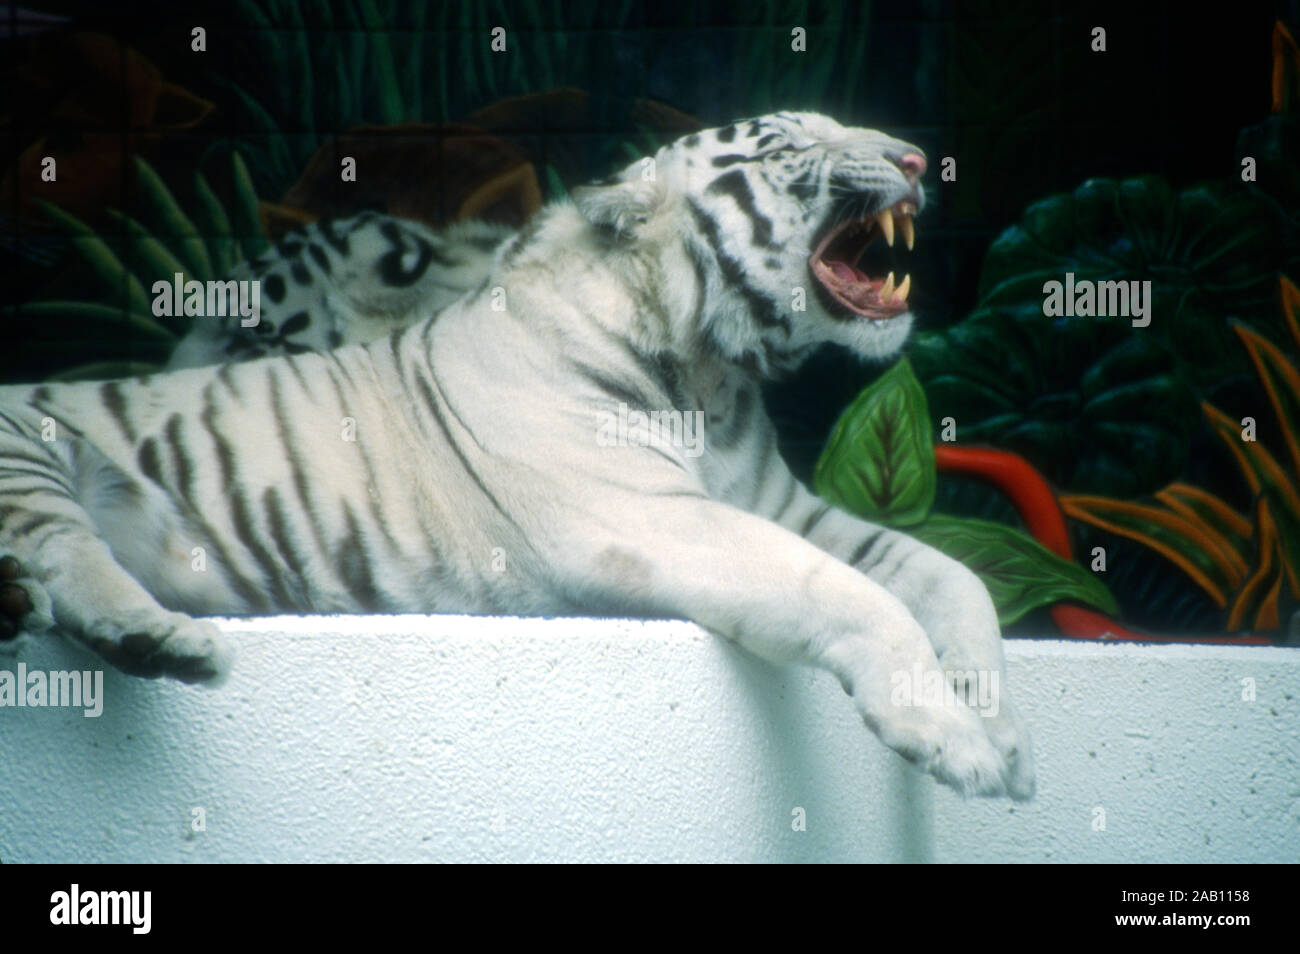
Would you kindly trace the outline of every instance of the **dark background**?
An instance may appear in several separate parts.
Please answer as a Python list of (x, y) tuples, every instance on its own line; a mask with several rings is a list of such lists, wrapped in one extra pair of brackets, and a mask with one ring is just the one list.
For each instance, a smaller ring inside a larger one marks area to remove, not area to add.
[[(1159, 172), (1178, 185), (1236, 170), (1235, 133), (1269, 110), (1270, 28), (1276, 19), (1295, 22), (1299, 5), (1291, 1), (1204, 5), (1173, 2), (876, 2), (870, 3), (467, 4), (505, 9), (527, 24), (530, 8), (583, 55), (552, 63), (529, 87), (579, 85), (593, 96), (592, 138), (631, 137), (626, 105), (637, 96), (662, 100), (710, 126), (770, 110), (803, 108), (826, 112), (846, 124), (878, 127), (923, 146), (933, 162), (947, 154), (960, 160), (957, 189), (931, 181), (915, 304), (926, 326), (944, 326), (964, 316), (975, 303), (975, 278), (987, 244), (1037, 197), (1072, 188), (1086, 178)], [(225, 135), (255, 142), (257, 135), (215, 74), (258, 94), (284, 136), (308, 143), (381, 118), (358, 110), (334, 123), (318, 108), (309, 129), (295, 113), (304, 95), (325, 104), (335, 77), (315, 75), (311, 87), (277, 84), (281, 67), (297, 65), (289, 30), (269, 30), (240, 16), (244, 4), (198, 0), (179, 10), (172, 3), (33, 2), (30, 7), (75, 18), (77, 28), (111, 33), (152, 60), (166, 77), (219, 104), (189, 142), (173, 144), (178, 157)], [(524, 90), (504, 76), (492, 92), (458, 83), (452, 62), (445, 104), (427, 94), (419, 117), (431, 122), (456, 120), (483, 106)], [(42, 102), (11, 89), (5, 122), (9, 157), (27, 135), (47, 129)], [(849, 64), (841, 51), (824, 86), (810, 77), (830, 46), (842, 51), (860, 42), (864, 50), (851, 75), (834, 71)], [(311, 4), (257, 3), (272, 24), (288, 24), (283, 11), (298, 5), (309, 36), (322, 25)], [(415, 3), (380, 4), (394, 36), (416, 29)], [(792, 24), (808, 27), (809, 51), (801, 62), (788, 52)], [(583, 149), (589, 178), (609, 172), (606, 149)], [(428, 63), (444, 43), (425, 13), (423, 37)], [(207, 53), (191, 53), (188, 32), (197, 24), (209, 30)], [(1090, 51), (1090, 31), (1097, 25), (1107, 29), (1107, 52)], [(510, 37), (526, 60), (529, 29), (510, 25)], [(260, 175), (259, 193), (278, 194), (291, 184)], [(278, 65), (262, 54), (277, 47), (284, 62)], [(443, 59), (455, 59), (455, 44), (447, 42)], [(555, 129), (526, 130), (555, 139)]]

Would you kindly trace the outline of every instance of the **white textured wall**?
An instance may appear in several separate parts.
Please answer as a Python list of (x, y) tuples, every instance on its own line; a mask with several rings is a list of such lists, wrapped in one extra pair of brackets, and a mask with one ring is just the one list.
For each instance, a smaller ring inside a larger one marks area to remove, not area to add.
[[(870, 736), (833, 678), (811, 670), (783, 670), (762, 664), (686, 623), (440, 617), (332, 618), (226, 621), (240, 655), (233, 680), (216, 692), (105, 674), (106, 708), (98, 720), (67, 709), (0, 709), (0, 860), (21, 861), (925, 860), (950, 861), (1300, 861), (1300, 651), (1251, 648), (1157, 647), (1026, 641), (1009, 643), (1009, 684), (1036, 733), (1040, 793), (1032, 803), (962, 799), (918, 776)], [(48, 639), (23, 656), (29, 668), (72, 668), (89, 661), (76, 649)], [(806, 809), (807, 831), (791, 830), (794, 807)], [(1255, 678), (1257, 701), (1241, 700), (1244, 677)], [(192, 808), (205, 810), (207, 831), (192, 831)], [(1092, 830), (1097, 807), (1105, 810), (1105, 831)]]

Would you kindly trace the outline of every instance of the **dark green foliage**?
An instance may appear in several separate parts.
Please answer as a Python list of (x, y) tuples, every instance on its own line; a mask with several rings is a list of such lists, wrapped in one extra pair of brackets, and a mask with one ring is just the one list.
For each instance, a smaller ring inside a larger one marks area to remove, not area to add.
[[(235, 18), (251, 27), (232, 33), (239, 50), (228, 72), (212, 72), (209, 77), (230, 110), (259, 193), (277, 197), (294, 182), (313, 152), (328, 136), (357, 125), (453, 122), (500, 99), (566, 87), (590, 90), (601, 128), (625, 127), (625, 106), (633, 97), (650, 95), (648, 74), (671, 60), (684, 28), (712, 35), (711, 24), (729, 21), (729, 29), (716, 31), (723, 48), (710, 50), (715, 65), (730, 75), (728, 85), (744, 91), (745, 113), (756, 114), (780, 108), (812, 108), (847, 118), (860, 115), (868, 94), (862, 79), (869, 36), (866, 5), (837, 2), (770, 2), (739, 5), (705, 3), (673, 10), (647, 10), (627, 0), (486, 0), (480, 3), (406, 3), (395, 0), (235, 0)], [(792, 50), (792, 24), (806, 31), (806, 53)], [(503, 28), (507, 54), (492, 50), (493, 30)], [(637, 141), (634, 158), (644, 154), (645, 142)]]
[(42, 203), (47, 214), (69, 241), (57, 287), (87, 288), (95, 297), (85, 300), (48, 298), (3, 309), (5, 321), (22, 322), (26, 333), (18, 358), (29, 377), (34, 369), (45, 368), (49, 380), (97, 379), (141, 374), (157, 370), (191, 326), (192, 318), (153, 316), (151, 288), (159, 280), (170, 282), (178, 271), (188, 280), (204, 281), (228, 275), (231, 264), (268, 248), (248, 174), (238, 152), (230, 156), (231, 203), (228, 211), (201, 173), (194, 172), (193, 211), (188, 213), (149, 163), (136, 159), (140, 212), (145, 222), (116, 210), (106, 210), (107, 217), (119, 226), (115, 234), (98, 234), (78, 218), (48, 203)]
[[(987, 442), (1024, 454), (1063, 490), (1125, 496), (1152, 492), (1179, 475), (1188, 461), (1190, 437), (1200, 422), (1199, 404), (1226, 380), (1251, 373), (1248, 360), (1233, 338), (1228, 318), (1244, 317), (1273, 337), (1280, 337), (1274, 279), (1283, 255), (1277, 218), (1243, 188), (1211, 183), (1174, 193), (1161, 178), (1142, 177), (1120, 181), (1090, 180), (1074, 192), (1037, 202), (991, 246), (980, 278), (980, 306), (966, 320), (942, 332), (918, 334), (909, 350), (936, 417), (956, 417), (959, 441)], [(1139, 329), (1123, 318), (1047, 318), (1043, 312), (1045, 282), (1063, 280), (1069, 271), (1079, 280), (1151, 281), (1151, 326)]]

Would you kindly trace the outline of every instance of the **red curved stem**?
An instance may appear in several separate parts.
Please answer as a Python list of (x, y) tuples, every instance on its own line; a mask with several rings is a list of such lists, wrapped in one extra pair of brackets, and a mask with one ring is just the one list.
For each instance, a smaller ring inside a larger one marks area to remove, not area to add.
[(1022, 457), (1014, 453), (986, 448), (961, 447), (943, 443), (934, 447), (936, 464), (939, 470), (974, 475), (991, 482), (1010, 499), (1035, 539), (1057, 555), (1068, 560), (1073, 560), (1066, 524), (1055, 495), (1050, 486), (1038, 471)]
[[(934, 446), (936, 466), (942, 471), (976, 476), (993, 484), (1010, 499), (1035, 539), (1058, 556), (1073, 561), (1073, 555), (1065, 520), (1055, 494), (1046, 480), (1028, 461), (1015, 453), (987, 448), (965, 447), (942, 443)], [(1132, 631), (1099, 613), (1075, 604), (1057, 602), (1049, 610), (1062, 635), (1072, 638), (1156, 642), (1230, 643), (1234, 645), (1271, 645), (1271, 640), (1261, 636), (1221, 637), (1166, 637)]]

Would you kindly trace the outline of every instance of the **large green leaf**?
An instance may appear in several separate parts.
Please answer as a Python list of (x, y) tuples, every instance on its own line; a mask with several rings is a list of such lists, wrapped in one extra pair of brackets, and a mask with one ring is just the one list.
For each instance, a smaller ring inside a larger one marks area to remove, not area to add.
[(907, 526), (923, 519), (933, 503), (936, 480), (931, 428), (924, 395), (907, 359), (903, 359), (859, 395), (836, 423), (825, 450), (814, 471), (814, 485), (821, 496), (845, 510), (871, 520), (883, 520), (895, 526)]
[(961, 562), (975, 572), (986, 585), (995, 604), (1001, 625), (1009, 625), (1036, 608), (1063, 600), (1078, 601), (1113, 615), (1119, 612), (1118, 606), (1106, 586), (1085, 568), (1057, 556), (1017, 529), (988, 521), (935, 514), (909, 529), (909, 533)]

